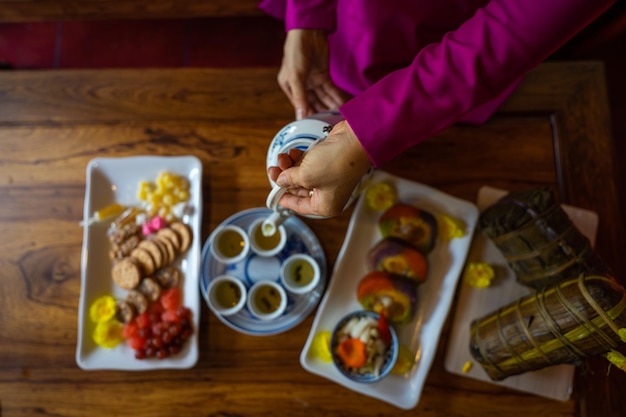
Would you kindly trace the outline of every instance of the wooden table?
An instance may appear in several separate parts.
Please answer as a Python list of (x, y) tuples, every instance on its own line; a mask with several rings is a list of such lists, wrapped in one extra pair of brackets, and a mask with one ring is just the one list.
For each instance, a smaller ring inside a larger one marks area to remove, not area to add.
[[(292, 110), (275, 83), (276, 69), (214, 69), (0, 72), (0, 303), (0, 416), (7, 417), (42, 415), (69, 416), (372, 416), (395, 415), (448, 416), (626, 416), (626, 405), (620, 392), (626, 384), (626, 376), (613, 368), (609, 373), (604, 359), (590, 359), (578, 372), (573, 399), (563, 402), (543, 399), (450, 374), (444, 370), (443, 359), (450, 322), (446, 324), (436, 358), (417, 408), (407, 412), (353, 392), (303, 370), (298, 359), (313, 318), (282, 335), (266, 337), (245, 336), (226, 327), (202, 303), (199, 360), (194, 369), (149, 372), (83, 371), (75, 363), (82, 231), (78, 224), (82, 218), (86, 165), (93, 157), (114, 157), (141, 154), (170, 155), (194, 154), (203, 161), (203, 241), (223, 219), (245, 208), (262, 206), (269, 187), (265, 173), (265, 153), (272, 136), (292, 119)], [(513, 190), (543, 185), (552, 185), (563, 202), (596, 211), (600, 218), (597, 247), (620, 278), (625, 276), (623, 228), (617, 201), (609, 118), (602, 65), (592, 63), (551, 63), (534, 70), (496, 117), (484, 126), (455, 126), (415, 148), (384, 168), (392, 173), (427, 184), (464, 199), (475, 201), (477, 190), (484, 185)], [(331, 268), (336, 260), (351, 215), (349, 211), (334, 219), (308, 222), (322, 242)]]
[(214, 0), (210, 1), (198, 0), (82, 0), (0, 0), (0, 22), (26, 22), (68, 20), (142, 19), (163, 19), (182, 18), (262, 16), (263, 12), (258, 7), (259, 0)]

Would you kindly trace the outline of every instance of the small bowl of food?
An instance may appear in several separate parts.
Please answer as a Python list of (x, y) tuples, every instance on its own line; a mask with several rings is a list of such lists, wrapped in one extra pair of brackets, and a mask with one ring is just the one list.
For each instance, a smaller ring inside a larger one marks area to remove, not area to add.
[(340, 320), (332, 332), (330, 344), (333, 363), (342, 374), (353, 381), (361, 383), (374, 383), (386, 377), (392, 370), (398, 358), (399, 346), (397, 335), (393, 327), (382, 316), (372, 311), (362, 310), (349, 313)]

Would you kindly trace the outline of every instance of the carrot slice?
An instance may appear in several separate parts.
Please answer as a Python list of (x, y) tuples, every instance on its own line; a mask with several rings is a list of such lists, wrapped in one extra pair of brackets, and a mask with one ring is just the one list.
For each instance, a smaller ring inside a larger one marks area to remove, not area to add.
[(359, 368), (365, 366), (367, 362), (366, 346), (360, 339), (354, 338), (348, 338), (340, 343), (337, 348), (337, 352), (340, 358), (346, 367)]

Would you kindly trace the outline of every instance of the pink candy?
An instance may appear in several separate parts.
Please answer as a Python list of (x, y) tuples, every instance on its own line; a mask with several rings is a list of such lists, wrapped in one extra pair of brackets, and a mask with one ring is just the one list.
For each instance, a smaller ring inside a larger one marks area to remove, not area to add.
[(142, 233), (146, 236), (156, 232), (161, 229), (167, 226), (167, 222), (164, 217), (156, 216), (151, 219), (147, 222), (143, 224), (142, 229)]

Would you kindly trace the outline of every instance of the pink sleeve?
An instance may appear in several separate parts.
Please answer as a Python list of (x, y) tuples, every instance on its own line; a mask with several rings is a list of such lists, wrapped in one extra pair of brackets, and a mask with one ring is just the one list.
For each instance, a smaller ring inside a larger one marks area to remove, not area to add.
[(434, 135), (507, 91), (528, 71), (540, 63), (570, 38), (606, 10), (615, 0), (492, 0), (456, 30), (446, 34), (441, 42), (429, 45), (419, 52), (410, 66), (393, 72), (342, 106), (340, 110), (353, 129), (375, 166), (380, 166), (419, 142)]
[(275, 17), (285, 21), (285, 27), (286, 31), (293, 29), (313, 29), (326, 30), (330, 32), (334, 31), (336, 20), (336, 0), (262, 0), (258, 6), (267, 13)]

